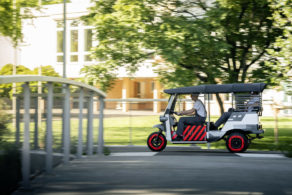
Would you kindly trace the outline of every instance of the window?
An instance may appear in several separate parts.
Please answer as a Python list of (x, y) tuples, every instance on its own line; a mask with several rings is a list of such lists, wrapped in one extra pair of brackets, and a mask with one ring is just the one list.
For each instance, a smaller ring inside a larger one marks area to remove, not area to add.
[(57, 20), (57, 28), (63, 28), (63, 23), (64, 25), (63, 20), (59, 20), (58, 22)]
[(85, 29), (84, 32), (84, 51), (90, 51), (90, 50), (92, 46), (92, 29)]
[(63, 55), (60, 56), (59, 54), (57, 57), (57, 62), (63, 62)]
[[(66, 25), (68, 30), (66, 35), (67, 35), (66, 43), (67, 47), (67, 58), (69, 62), (81, 64), (92, 61), (92, 59), (90, 55), (90, 51), (93, 45), (93, 30), (91, 27), (87, 26), (83, 26), (81, 22), (78, 21), (80, 20), (68, 20)], [(64, 40), (63, 33), (63, 22), (62, 20), (58, 20), (57, 22), (56, 20), (57, 35), (56, 46), (56, 60), (59, 64), (63, 62), (63, 38)]]
[(78, 62), (78, 55), (71, 55), (70, 57), (70, 61), (73, 62)]
[(71, 37), (70, 40), (70, 46), (71, 44), (70, 49), (71, 47), (70, 52), (71, 52), (70, 55), (70, 61), (73, 62), (78, 62), (78, 30), (71, 30), (70, 37)]
[(63, 31), (57, 31), (57, 62), (63, 62)]
[(71, 30), (71, 52), (78, 52), (78, 31), (76, 30)]
[(85, 51), (84, 60), (87, 61), (92, 61), (91, 57), (90, 56), (89, 52), (92, 46), (92, 29), (85, 29), (84, 32), (84, 53)]
[(84, 61), (88, 61), (86, 62), (92, 61), (92, 57), (91, 59), (90, 55), (85, 55), (84, 57)]
[(135, 82), (134, 85), (134, 97), (139, 98), (141, 97), (141, 83), (139, 82)]
[(57, 52), (61, 52), (62, 54), (63, 50), (63, 31), (57, 31)]

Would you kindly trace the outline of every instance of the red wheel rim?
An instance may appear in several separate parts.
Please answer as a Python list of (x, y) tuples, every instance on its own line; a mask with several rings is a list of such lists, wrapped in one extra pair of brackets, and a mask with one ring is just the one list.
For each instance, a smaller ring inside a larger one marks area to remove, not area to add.
[(245, 144), (243, 143), (245, 143), (243, 137), (239, 136), (232, 136), (229, 138), (228, 145), (231, 151), (237, 152), (241, 151), (244, 147)]
[(155, 134), (153, 135), (149, 138), (148, 143), (151, 148), (155, 150), (159, 150), (163, 147), (164, 143), (165, 142), (163, 137), (160, 135), (159, 136), (159, 140), (160, 138), (161, 142), (159, 146), (154, 146), (152, 142), (155, 137), (158, 137), (158, 134)]

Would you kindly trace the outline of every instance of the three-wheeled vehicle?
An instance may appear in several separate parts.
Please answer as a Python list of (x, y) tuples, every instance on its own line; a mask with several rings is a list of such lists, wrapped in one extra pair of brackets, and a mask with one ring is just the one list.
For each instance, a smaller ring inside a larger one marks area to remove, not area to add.
[[(159, 130), (149, 135), (147, 142), (148, 147), (153, 151), (161, 151), (166, 147), (167, 141), (176, 144), (199, 144), (215, 142), (224, 139), (226, 142), (227, 149), (231, 152), (244, 152), (248, 147), (252, 140), (256, 138), (262, 138), (261, 134), (265, 133), (259, 121), (259, 118), (262, 114), (262, 93), (267, 84), (259, 83), (246, 84), (240, 83), (238, 84), (224, 84), (218, 85), (214, 84), (193, 86), (191, 87), (184, 87), (164, 90), (164, 92), (170, 95), (167, 106), (163, 115), (160, 116), (160, 120), (161, 124), (154, 125), (153, 127)], [(173, 114), (177, 114), (175, 109), (179, 95), (185, 95), (192, 94), (195, 93), (199, 93), (204, 95), (204, 101), (207, 108), (207, 118), (205, 123), (194, 125), (185, 125), (183, 133), (183, 139), (180, 141), (175, 141), (176, 134), (177, 120)], [(210, 121), (210, 98), (212, 94), (216, 94), (219, 93), (231, 94), (231, 108), (229, 108), (230, 115), (225, 124), (223, 124), (222, 128), (213, 128), (214, 123)], [(254, 101), (256, 98), (257, 102), (252, 102), (253, 105), (249, 104), (250, 101)]]

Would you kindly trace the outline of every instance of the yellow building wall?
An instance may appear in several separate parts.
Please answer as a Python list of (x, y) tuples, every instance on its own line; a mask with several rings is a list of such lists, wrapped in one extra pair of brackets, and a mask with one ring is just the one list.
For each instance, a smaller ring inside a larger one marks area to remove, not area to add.
[[(157, 97), (158, 99), (162, 97), (161, 95), (162, 91), (161, 84), (158, 84), (158, 81), (154, 78), (130, 78), (124, 77), (126, 78), (120, 78), (116, 80), (114, 85), (112, 89), (110, 89), (107, 93), (107, 99), (137, 98), (138, 99), (153, 99), (154, 95), (152, 90), (157, 89), (158, 93)], [(108, 109), (121, 109), (126, 107), (125, 111), (130, 110), (128, 109), (135, 110), (153, 110), (153, 102), (136, 102), (132, 103), (112, 102), (106, 102), (105, 108)], [(161, 107), (161, 103), (159, 102), (158, 102), (158, 113), (161, 109), (165, 109), (165, 105)]]
[[(120, 78), (116, 80), (114, 85), (112, 89), (107, 92), (107, 99), (123, 99), (123, 91), (124, 89), (124, 98), (139, 99), (159, 99), (168, 98), (168, 95), (163, 93), (163, 87), (156, 78), (130, 78), (126, 77), (124, 78)], [(155, 112), (159, 112), (165, 110), (167, 103), (165, 102), (134, 102), (130, 103), (116, 102), (106, 102), (105, 109), (117, 109), (125, 111), (132, 110), (152, 110)], [(212, 99), (210, 102), (210, 111), (211, 115), (216, 116), (220, 115), (219, 105), (214, 94), (212, 94)], [(221, 98), (224, 103), (224, 107), (225, 111), (231, 107), (231, 99), (227, 101), (224, 100), (224, 94), (220, 94)], [(189, 109), (193, 106), (191, 102), (187, 107), (187, 103), (182, 104), (182, 109)], [(206, 100), (206, 108), (208, 111), (208, 103)], [(138, 87), (140, 84), (140, 94), (139, 92)], [(180, 97), (182, 98), (188, 98), (187, 97)]]
[[(107, 99), (120, 99), (122, 98), (122, 94), (123, 80), (121, 79), (117, 79), (119, 80), (116, 80), (113, 86), (114, 87), (110, 89), (107, 93)], [(120, 109), (121, 106), (119, 104), (121, 103), (111, 102), (106, 102), (105, 104), (105, 108), (108, 109)]]

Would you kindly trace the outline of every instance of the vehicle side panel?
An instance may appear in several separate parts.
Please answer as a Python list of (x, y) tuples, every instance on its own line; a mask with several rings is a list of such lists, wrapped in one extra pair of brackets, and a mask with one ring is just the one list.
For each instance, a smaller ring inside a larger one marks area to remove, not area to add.
[(233, 112), (225, 124), (221, 131), (226, 132), (230, 130), (239, 129), (245, 131), (250, 131), (257, 130), (259, 122), (259, 120), (258, 116), (256, 112)]
[(217, 141), (221, 139), (226, 133), (227, 132), (217, 130), (215, 131), (211, 131), (207, 132), (208, 138), (206, 139), (210, 142)]
[(169, 119), (166, 121), (165, 120), (166, 132), (166, 139), (169, 141), (171, 141), (171, 127), (169, 117), (170, 117), (169, 114), (164, 115)]

